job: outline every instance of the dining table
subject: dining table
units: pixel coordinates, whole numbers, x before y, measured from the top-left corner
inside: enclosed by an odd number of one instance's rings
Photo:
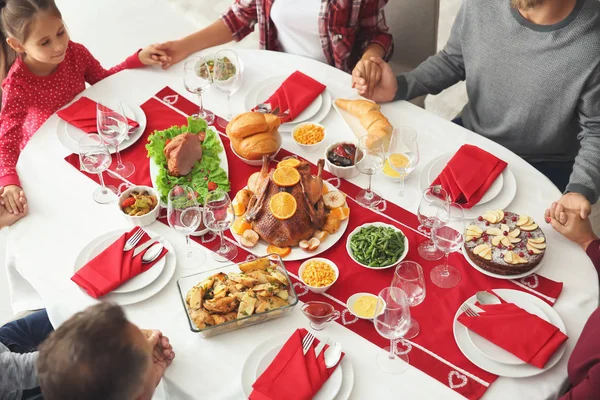
[[[45,307],[55,329],[74,314],[97,302],[71,281],[75,263],[81,251],[90,241],[107,232],[131,228],[115,203],[104,205],[95,203],[91,194],[98,185],[65,160],[73,151],[60,140],[58,116],[52,115],[30,140],[20,156],[17,169],[29,202],[30,214],[9,229],[6,265],[14,312]],[[543,399],[556,397],[566,379],[568,359],[588,318],[598,305],[598,276],[585,252],[553,230],[544,220],[544,210],[562,194],[547,178],[513,152],[477,134],[405,101],[386,104],[383,109],[392,123],[409,126],[417,130],[420,153],[419,165],[406,180],[404,195],[400,196],[399,183],[391,181],[380,173],[373,177],[373,189],[388,202],[415,214],[421,197],[419,179],[429,162],[468,143],[484,149],[507,162],[516,178],[517,192],[506,209],[531,216],[544,230],[548,246],[540,275],[565,284],[553,307],[564,323],[569,338],[564,355],[554,367],[540,375],[524,378],[501,377],[485,387],[480,397],[487,400],[512,398]],[[212,260],[210,250],[193,242],[193,251],[205,253],[207,261],[202,265],[193,264],[186,256],[185,238],[164,223],[156,222],[147,228],[166,239],[174,248],[177,262],[174,275],[160,291],[143,301],[124,306],[127,318],[140,327],[160,330],[169,337],[177,355],[155,394],[155,399],[244,399],[241,387],[242,366],[252,350],[269,338],[288,336],[297,328],[309,328],[309,322],[297,306],[285,317],[206,339],[190,330],[177,285],[177,278],[222,265]],[[479,379],[459,369],[444,382],[412,366],[400,375],[387,375],[376,367],[376,354],[382,348],[352,331],[344,323],[329,323],[322,333],[341,344],[354,370],[354,383],[349,398],[461,399],[467,397],[460,390],[460,380]],[[233,115],[246,111],[246,97],[257,83],[273,76],[286,76],[298,70],[323,83],[333,98],[356,98],[350,75],[318,61],[294,55],[262,50],[236,49],[244,65],[242,86],[231,98]],[[196,103],[198,98],[184,88],[182,62],[166,70],[147,68],[121,71],[88,88],[81,94],[97,101],[120,100],[128,104],[142,105],[167,86],[187,100]],[[326,145],[345,140],[355,140],[354,134],[333,106],[320,123],[327,129],[326,142],[319,152],[307,152],[295,144],[289,133],[282,133],[283,148],[315,164],[323,157]],[[178,32],[194,28],[160,2],[139,6],[136,34],[138,38],[156,27],[151,21],[160,21],[161,27]],[[227,96],[212,86],[203,96],[204,106],[220,116],[227,115]],[[357,187],[366,187],[368,177],[361,175],[349,180]],[[229,174],[249,175],[258,168],[248,166],[247,170],[229,170]],[[384,221],[386,212],[382,209],[376,219]],[[124,36],[124,45],[133,42],[132,38]],[[474,269],[468,269],[466,274],[481,274]],[[149,162],[147,158],[139,158],[139,165]],[[438,340],[452,342],[454,338],[450,336]],[[345,241],[339,241],[334,246],[346,246]],[[426,285],[433,285],[427,274]]]

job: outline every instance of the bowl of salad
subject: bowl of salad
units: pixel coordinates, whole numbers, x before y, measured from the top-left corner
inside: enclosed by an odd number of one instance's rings
[[[234,62],[230,61],[227,57],[222,57],[226,66],[223,76],[219,77],[219,80],[223,81],[227,81],[227,80],[232,78],[236,74],[237,68]],[[206,60],[210,74],[213,75],[215,62],[216,58],[216,54],[212,53],[204,56],[201,56]],[[240,75],[242,75],[244,70],[244,65],[242,61],[238,55],[238,60],[240,72]]]
[[[158,192],[153,188],[146,186],[132,186],[121,193],[117,204],[120,211],[131,224],[142,227],[152,224],[159,216],[160,209]]]

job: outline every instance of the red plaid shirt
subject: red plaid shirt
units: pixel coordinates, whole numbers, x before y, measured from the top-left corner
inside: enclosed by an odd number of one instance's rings
[[[322,0],[322,6],[319,15],[319,30],[323,51],[329,64],[349,73],[362,55],[367,46],[372,43],[378,43],[385,51],[385,60],[389,59],[393,50],[393,40],[385,21],[384,7],[389,0]],[[270,17],[270,11],[275,0],[235,0],[229,10],[220,17],[231,32],[235,40],[239,41],[254,30],[254,25],[258,23],[261,49],[281,51],[282,49],[277,37],[276,27]]]

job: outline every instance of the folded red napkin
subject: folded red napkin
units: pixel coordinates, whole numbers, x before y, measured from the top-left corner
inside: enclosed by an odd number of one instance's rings
[[[528,363],[542,369],[546,363],[562,343],[569,338],[555,326],[511,303],[502,302],[502,304],[492,305],[483,305],[477,304],[477,307],[483,309],[484,313],[480,312],[478,317],[470,317],[463,313],[457,320],[469,329]]]
[[[97,103],[86,97],[81,97],[71,105],[57,112],[57,115],[62,119],[87,133],[96,133],[97,131],[96,119],[97,111]],[[136,128],[140,125],[137,122],[127,118],[129,124],[131,128]]]
[[[306,329],[297,329],[284,345],[273,361],[253,385],[254,389],[250,396],[250,400],[277,400],[281,399],[292,400],[311,400],[338,366],[327,369],[325,365],[324,354],[327,347],[320,353],[319,358],[315,357],[314,349],[318,343],[316,339],[306,355],[303,355],[302,340],[307,333]]]
[[[477,204],[481,199],[495,180],[502,172],[508,164],[493,155],[475,146],[469,145],[463,145],[448,163],[440,174],[431,185],[441,185],[449,194],[453,202],[460,204],[464,208],[470,208]]]
[[[270,104],[272,110],[279,109],[278,114],[282,115],[280,118],[282,122],[288,122],[293,120],[301,113],[325,90],[326,86],[304,74],[298,71],[296,71],[288,77],[269,99],[267,99],[264,103]],[[289,114],[283,115],[288,110]]]
[[[74,275],[71,280],[87,291],[90,296],[94,298],[98,298],[105,295],[115,289],[128,280],[148,270],[169,251],[164,247],[160,256],[152,263],[142,263],[142,258],[145,252],[144,251],[133,258],[135,248],[126,252],[123,251],[126,241],[138,231],[139,227],[135,227],[129,232],[124,234],[116,241],[90,261],[78,271]],[[141,245],[151,238],[144,232],[142,237],[137,246]]]

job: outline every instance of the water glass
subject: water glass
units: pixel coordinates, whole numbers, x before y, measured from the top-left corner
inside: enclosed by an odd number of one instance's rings
[[[328,322],[333,321],[340,317],[340,311],[335,310],[333,306],[327,303],[318,301],[308,301],[301,308],[301,310],[305,316],[309,319],[311,328],[316,331],[323,330]]]
[[[192,259],[194,254],[191,245],[190,234],[196,231],[202,220],[202,211],[200,206],[197,201],[196,194],[194,190],[187,186],[177,185],[171,189],[168,195],[168,203],[167,216],[168,224],[176,231],[185,235],[187,246],[187,258]],[[206,261],[204,253],[199,253],[194,260],[194,264],[200,264]]]
[[[392,283],[392,287],[397,287],[405,292],[409,306],[414,307],[420,304],[424,301],[426,294],[425,280],[423,270],[420,264],[413,261],[403,261],[396,267]],[[410,326],[407,332],[405,333],[404,338],[411,339],[417,336],[420,331],[420,323],[413,317],[411,317]]]
[[[108,145],[114,146],[117,162],[115,171],[124,178],[130,177],[135,171],[135,166],[130,162],[123,162],[120,153],[119,145],[128,137],[130,130],[130,125],[124,111],[123,104],[119,101],[110,101],[103,104],[97,103],[97,116],[96,120],[98,133]]]
[[[441,251],[437,249],[431,238],[431,229],[434,225],[438,211],[441,209],[448,209],[450,202],[447,192],[440,185],[428,187],[422,194],[417,210],[417,214],[420,224],[417,229],[430,237],[418,246],[418,250],[419,254],[423,259],[431,261],[439,260],[444,255]]]
[[[360,191],[356,196],[356,200],[363,205],[371,208],[375,207],[381,202],[382,198],[371,190],[372,176],[384,168],[385,154],[382,140],[378,137],[373,135],[364,135],[359,140],[357,148],[363,156],[360,159],[356,161],[356,168],[362,173],[368,175],[369,179],[368,188]]]
[[[208,193],[205,198],[204,209],[204,218],[206,227],[210,230],[219,234],[220,238],[220,242],[213,250],[213,257],[216,261],[223,262],[229,261],[235,258],[238,252],[237,246],[224,239],[224,231],[229,229],[235,220],[235,216],[231,200],[228,194],[221,189],[217,189]]]
[[[403,338],[410,326],[410,313],[408,301],[405,292],[397,287],[392,286],[385,288],[379,293],[374,320],[374,325],[378,333],[385,338],[390,339],[390,347],[381,352],[377,356],[377,364],[381,371],[391,374],[398,374],[402,372],[407,368],[409,361],[408,354],[397,353],[395,342],[399,339]]]
[[[402,126],[395,129],[392,135],[388,151],[387,161],[391,168],[400,174],[400,197],[404,196],[405,179],[417,166],[419,162],[419,149],[417,139],[417,132],[413,127]]]
[[[459,204],[452,203],[448,209],[440,208],[437,213],[436,220],[432,229],[432,239],[437,249],[444,253],[444,263],[435,267],[431,270],[430,277],[433,283],[437,286],[443,288],[451,288],[457,285],[461,279],[461,274],[457,268],[448,264],[449,253],[460,250],[464,243],[465,218],[463,209]]]
[[[117,199],[115,187],[107,187],[104,182],[102,172],[108,169],[112,161],[111,155],[102,138],[96,134],[87,134],[78,141],[79,149],[80,168],[85,172],[98,174],[101,186],[96,189],[93,194],[93,199],[100,204],[105,204],[113,202]]]
[[[199,111],[194,117],[204,119],[210,126],[214,121],[215,117],[213,113],[207,110],[205,110],[203,106],[202,95],[210,86],[213,82],[212,75],[209,67],[205,59],[201,57],[192,57],[185,61],[184,66],[184,85],[187,91],[198,96],[199,104]]]
[[[232,119],[231,96],[240,88],[242,81],[242,73],[238,55],[232,50],[221,50],[216,55],[214,60],[213,79],[215,84],[219,89],[227,94],[228,112],[226,120],[219,120],[219,125],[224,128],[226,127],[228,122]]]

